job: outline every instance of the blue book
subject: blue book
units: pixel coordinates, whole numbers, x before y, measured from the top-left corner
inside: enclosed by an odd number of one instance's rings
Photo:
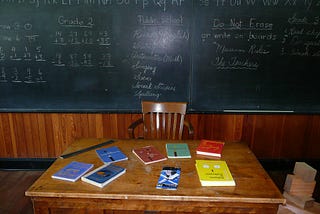
[[[74,161],[73,161],[52,175],[51,177],[57,179],[75,182],[77,180],[83,175],[91,169],[94,165],[92,164],[85,163]]]
[[[97,186],[101,188],[105,186],[109,183],[125,173],[126,171],[126,169],[122,167],[113,164],[109,164],[107,165],[103,165],[100,167],[92,171],[82,177],[81,176],[81,180],[90,184]]]
[[[100,159],[106,164],[120,161],[125,160],[129,159],[128,158],[118,147],[114,146],[111,147],[98,149],[97,148],[96,152]]]
[[[160,174],[156,188],[158,189],[175,190],[177,189],[179,182],[181,173],[181,169],[176,167],[163,167]]]

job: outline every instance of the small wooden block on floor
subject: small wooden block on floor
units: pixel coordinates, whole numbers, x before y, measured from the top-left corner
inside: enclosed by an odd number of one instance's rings
[[[313,192],[316,185],[316,181],[315,180],[307,182],[303,180],[299,177],[295,175],[289,174],[287,174],[287,175],[284,186],[284,190],[288,193],[292,195],[301,196],[307,196],[312,197]]]
[[[293,174],[296,175],[306,182],[310,182],[314,180],[315,180],[315,175],[316,177],[317,170],[313,168],[304,162],[296,162],[295,165],[294,169]]]
[[[292,202],[299,207],[303,208],[303,209],[307,208],[312,207],[314,202],[314,198],[307,196],[295,196],[290,194],[285,191],[284,191],[283,195],[287,200]]]

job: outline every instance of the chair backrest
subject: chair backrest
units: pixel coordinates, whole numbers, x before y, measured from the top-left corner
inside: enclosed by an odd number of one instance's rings
[[[181,140],[183,132],[185,115],[186,114],[187,104],[186,102],[162,102],[142,101],[142,108],[144,132],[144,139],[169,139],[173,140],[177,139]]]

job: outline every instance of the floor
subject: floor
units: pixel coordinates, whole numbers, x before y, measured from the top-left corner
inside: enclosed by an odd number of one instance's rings
[[[24,195],[25,191],[35,182],[37,178],[39,178],[43,171],[0,171],[0,214],[32,214],[33,212],[32,204],[30,199]]]
[[[25,192],[30,186],[44,171],[21,171],[15,170],[11,171],[1,170],[0,173],[0,181],[2,185],[0,187],[0,214],[29,214],[33,213],[32,203],[29,198],[24,195]],[[286,175],[291,171],[277,170],[268,171],[269,174],[281,191],[285,181]],[[316,191],[315,189],[314,197],[318,203],[320,200],[319,193],[320,189],[319,186],[320,182],[317,182]],[[317,176],[317,180],[319,180],[319,176]]]

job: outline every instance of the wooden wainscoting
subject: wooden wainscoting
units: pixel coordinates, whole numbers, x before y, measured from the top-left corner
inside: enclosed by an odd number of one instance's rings
[[[67,147],[71,143],[78,138],[88,137],[120,139],[128,138],[127,127],[135,120],[141,116],[140,114],[90,113],[0,113],[0,158],[53,158],[59,156]],[[276,114],[272,115],[236,114],[188,114],[187,119],[191,121],[194,127],[195,133],[194,139],[216,139],[230,141],[244,141],[248,143],[258,158],[320,158],[320,115],[280,115]],[[142,132],[141,128],[138,132]]]

